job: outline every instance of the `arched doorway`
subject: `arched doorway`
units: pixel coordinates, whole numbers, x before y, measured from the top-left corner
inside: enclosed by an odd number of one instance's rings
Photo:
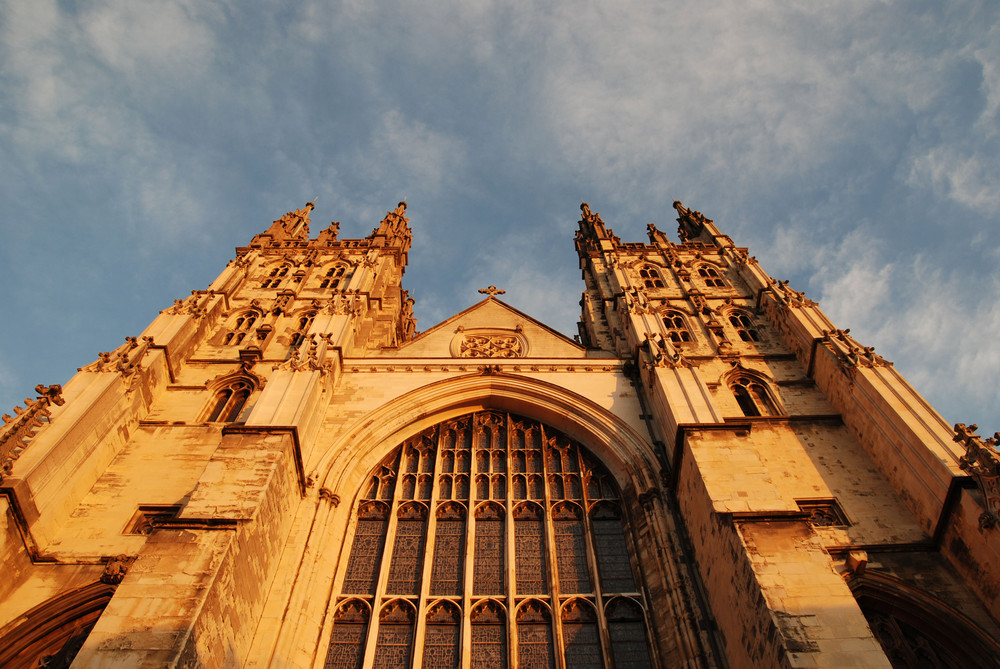
[[[498,411],[482,410],[441,422],[405,440],[373,469],[352,512],[352,528],[334,585],[333,618],[326,667],[461,667],[552,666],[593,667],[656,667],[655,651],[650,643],[646,599],[629,536],[627,516],[616,481],[587,449],[544,423]]]
[[[1000,646],[979,629],[965,616],[933,597],[893,577],[867,569],[863,576],[853,578],[848,582],[871,629],[894,668],[925,667],[936,669],[963,669],[969,667],[1000,667]]]

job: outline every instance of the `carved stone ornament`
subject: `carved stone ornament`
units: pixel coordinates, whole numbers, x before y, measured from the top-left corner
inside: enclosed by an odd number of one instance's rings
[[[176,315],[191,315],[199,319],[204,318],[207,314],[206,309],[199,303],[201,295],[197,291],[193,291],[189,297],[183,300],[174,300],[174,305],[160,312],[161,314]]]
[[[38,395],[37,399],[25,398],[25,408],[14,406],[15,418],[7,414],[2,415],[3,425],[0,429],[0,475],[10,475],[13,464],[30,441],[47,420],[50,414],[49,407],[53,405],[60,406],[64,404],[60,385],[45,386],[37,385],[34,390]]]
[[[645,340],[644,345],[648,350],[655,366],[670,368],[689,367],[693,366],[691,362],[668,340],[659,333],[654,334],[649,333],[645,333]]]
[[[824,340],[829,348],[836,353],[846,368],[866,367],[870,368],[877,367],[892,366],[891,362],[874,353],[874,347],[863,347],[849,335],[850,329],[838,330],[840,329],[824,332]]]
[[[135,337],[126,337],[125,343],[113,352],[101,352],[95,362],[78,369],[78,371],[97,372],[116,372],[120,374],[125,382],[127,390],[131,390],[131,385],[138,372],[142,370],[141,361],[151,345],[153,345],[153,338],[149,336],[143,336],[141,342]]]
[[[1000,433],[995,433],[992,438],[983,439],[975,434],[978,426],[959,423],[955,425],[956,434],[953,441],[964,444],[967,453],[959,460],[960,467],[976,481],[983,498],[984,510],[979,519],[979,528],[981,532],[995,528],[1000,520],[1000,452],[997,447],[1000,442]]]
[[[104,571],[100,579],[101,582],[112,585],[117,585],[121,583],[136,558],[121,554],[107,559]]]
[[[788,285],[788,280],[773,282],[770,287],[773,294],[778,301],[786,306],[795,307],[807,307],[816,306],[815,302],[804,295],[804,293],[791,289]]]
[[[526,356],[528,347],[526,338],[519,331],[503,330],[466,330],[458,332],[452,342],[451,351],[453,357],[476,358],[517,358]]]

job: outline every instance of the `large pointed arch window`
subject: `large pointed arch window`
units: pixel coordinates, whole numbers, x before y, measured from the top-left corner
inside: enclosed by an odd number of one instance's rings
[[[657,666],[649,634],[643,587],[635,567],[628,518],[615,481],[603,465],[577,443],[557,431],[535,421],[493,411],[482,411],[444,422],[406,440],[374,469],[357,501],[335,584],[329,654],[356,659],[348,652],[363,623],[367,640],[361,661],[364,666],[425,667],[590,667]],[[363,621],[358,611],[374,611]],[[353,616],[340,613],[350,604]]]

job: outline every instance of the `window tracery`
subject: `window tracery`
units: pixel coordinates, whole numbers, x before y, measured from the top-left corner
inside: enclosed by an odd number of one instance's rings
[[[515,661],[519,667],[551,667],[562,657],[573,667],[607,666],[613,657],[636,658],[639,663],[616,666],[653,666],[639,581],[634,577],[626,519],[616,484],[603,465],[572,440],[541,423],[492,411],[482,411],[446,421],[407,440],[373,471],[358,503],[334,607],[357,601],[380,614],[352,624],[334,608],[329,657],[346,658],[344,667],[358,659],[348,651],[358,633],[367,635],[366,662],[373,666],[492,667],[506,667]],[[614,603],[618,618],[605,616]],[[419,659],[412,658],[414,647],[423,649]],[[421,498],[421,485],[426,485],[427,497]],[[424,553],[433,563],[424,568]]]
[[[693,341],[690,332],[687,327],[685,320],[681,313],[677,311],[671,310],[663,313],[662,317],[662,321],[666,330],[666,339],[675,344]]]
[[[639,274],[645,288],[663,288],[665,285],[658,269],[651,265],[646,265],[640,269]]]
[[[364,657],[365,641],[369,617],[367,605],[359,600],[348,600],[339,607],[334,618],[335,628],[324,665],[324,669],[361,669]]]
[[[700,277],[707,287],[727,287],[727,283],[718,270],[713,267],[705,265],[701,265],[697,270]]]
[[[312,325],[317,314],[316,310],[311,310],[302,314],[296,319],[295,328],[290,338],[289,347],[298,347],[304,340],[309,330]]]
[[[428,612],[426,619],[426,627],[424,639],[423,669],[457,669],[460,665],[460,656],[459,651],[461,627],[461,616],[457,607],[450,602],[442,601],[432,606]]]
[[[729,386],[735,397],[744,415],[749,417],[758,416],[773,416],[782,414],[765,383],[754,376],[747,374],[741,374],[730,378]]]
[[[320,281],[319,288],[332,288],[336,289],[339,285],[340,281],[345,277],[347,269],[344,265],[338,264],[328,270]]]
[[[252,380],[242,377],[237,377],[217,390],[212,401],[211,408],[204,419],[208,422],[225,422],[230,423],[236,421],[256,387]]]
[[[730,323],[741,340],[747,342],[760,342],[761,338],[758,329],[750,316],[742,312],[734,312],[729,315]]]
[[[242,344],[261,315],[257,312],[253,310],[247,310],[235,316],[231,322],[229,327],[223,336],[222,340],[222,344],[226,346],[237,346]]]
[[[414,612],[412,605],[400,600],[390,602],[384,606],[379,618],[379,626],[373,666],[377,669],[396,669],[409,666],[413,642]]]

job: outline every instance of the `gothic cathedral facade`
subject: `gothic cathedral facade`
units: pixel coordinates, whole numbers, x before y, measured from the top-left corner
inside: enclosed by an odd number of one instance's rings
[[[479,303],[420,333],[402,279],[412,238],[403,203],[362,240],[339,240],[336,222],[311,239],[309,205],[282,217],[238,252],[214,282],[161,312],[144,332],[80,370],[64,388],[41,386],[0,432],[3,579],[0,583],[0,667],[32,667],[585,668],[1000,666],[1000,465],[995,442],[960,424],[952,430],[888,362],[832,324],[814,302],[771,277],[709,219],[677,202],[678,243],[650,224],[647,243],[623,243],[585,203],[575,241],[585,286],[578,336],[567,337],[504,302],[492,285]]]

